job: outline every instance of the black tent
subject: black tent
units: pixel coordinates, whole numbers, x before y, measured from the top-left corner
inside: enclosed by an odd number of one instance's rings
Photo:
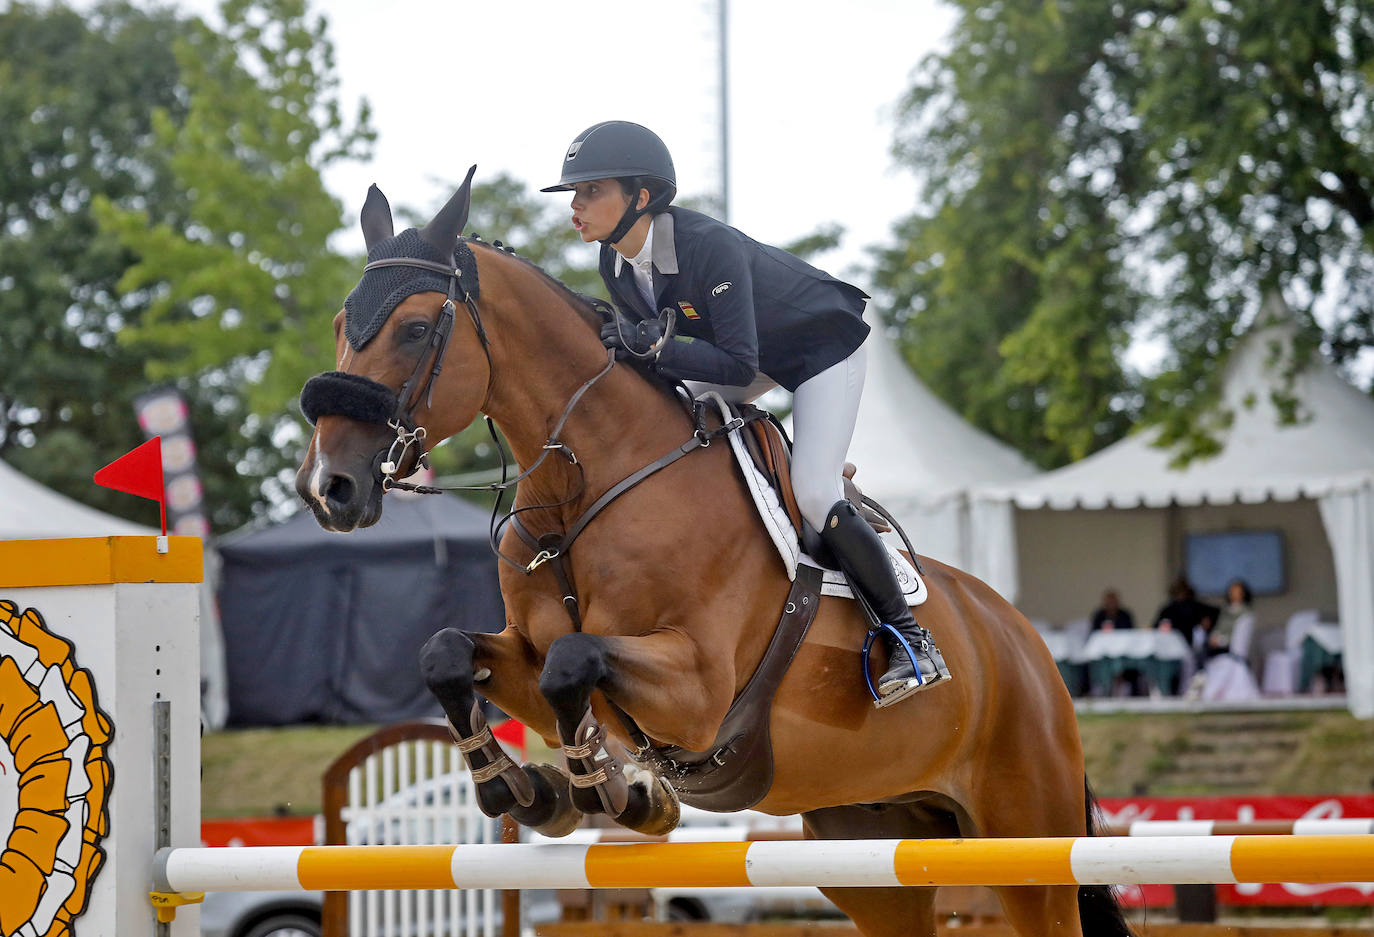
[[[495,559],[487,544],[488,517],[483,511],[453,496],[389,496],[381,519],[375,526],[345,534],[323,531],[307,510],[275,527],[226,538],[218,544],[223,564],[218,595],[225,646],[230,726],[386,722],[443,714],[419,677],[418,648],[437,630],[450,626],[477,631],[499,631],[505,622]]]

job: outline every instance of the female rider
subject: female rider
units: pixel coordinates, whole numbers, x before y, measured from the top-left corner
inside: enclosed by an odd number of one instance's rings
[[[913,649],[915,661],[893,646],[890,666],[877,685],[882,706],[950,678],[928,631],[916,625],[879,536],[844,497],[841,478],[865,377],[865,340],[870,330],[862,318],[866,294],[781,250],[758,242],[707,215],[670,205],[677,191],[670,152],[656,134],[638,124],[610,120],[586,129],[567,149],[559,182],[542,192],[572,191],[572,225],[585,242],[600,241],[600,273],[619,313],[601,332],[607,346],[633,355],[662,376],[687,382],[695,395],[712,389],[733,402],[750,401],[778,384],[794,393],[792,483],[799,510],[882,621],[899,631]],[[665,343],[659,310],[676,309],[676,331]]]

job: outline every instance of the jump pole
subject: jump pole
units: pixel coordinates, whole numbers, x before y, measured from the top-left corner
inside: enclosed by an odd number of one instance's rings
[[[1022,839],[774,841],[704,843],[262,847],[171,849],[159,851],[155,872],[158,889],[167,892],[492,888],[583,888],[803,886],[865,887],[951,885],[1181,884],[1260,882],[1324,883],[1374,880],[1374,837],[1366,835],[1321,836],[1259,835],[1234,836],[1026,838]]]
[[[46,934],[70,931],[79,937],[198,936],[200,911],[193,905],[173,922],[159,921],[149,898],[155,850],[161,846],[198,844],[200,816],[199,679],[199,590],[204,556],[199,538],[146,536],[0,542],[0,849],[0,933]]]

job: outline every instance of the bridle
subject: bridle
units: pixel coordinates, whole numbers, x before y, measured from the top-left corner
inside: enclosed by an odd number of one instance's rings
[[[396,473],[413,445],[417,450],[416,465],[428,467],[425,427],[417,425],[413,413],[422,398],[427,408],[431,404],[434,385],[442,370],[456,315],[456,302],[460,295],[467,309],[485,356],[488,368],[487,399],[490,395],[494,372],[489,342],[473,292],[462,284],[462,269],[455,254],[452,264],[447,265],[412,257],[378,259],[365,265],[363,273],[379,268],[400,266],[427,270],[448,276],[448,290],[425,351],[419,358],[413,371],[396,393],[396,405],[385,424],[398,434],[378,467],[384,492],[397,486],[400,481]],[[427,378],[424,370],[429,365]]]
[[[309,378],[301,394],[301,409],[312,424],[323,415],[341,415],[364,423],[383,424],[397,433],[385,454],[379,452],[373,465],[384,491],[395,489],[425,494],[438,494],[450,491],[489,491],[496,494],[490,536],[491,546],[497,557],[528,572],[525,564],[512,561],[499,550],[500,531],[516,513],[541,507],[558,507],[578,496],[578,491],[560,503],[516,509],[498,523],[502,495],[537,470],[551,452],[557,452],[581,473],[583,469],[576,455],[560,438],[570,416],[583,396],[615,366],[615,353],[608,351],[606,364],[572,394],[534,463],[514,477],[508,477],[509,457],[490,417],[483,415],[501,460],[501,480],[480,486],[438,486],[410,484],[397,477],[404,458],[415,448],[417,465],[428,467],[425,427],[417,423],[413,415],[421,400],[429,407],[436,379],[440,375],[456,318],[456,302],[461,298],[467,309],[487,361],[488,375],[483,411],[495,382],[495,368],[477,300],[480,294],[475,263],[466,272],[459,252],[472,250],[461,242],[450,266],[415,257],[385,258],[368,263],[362,272],[384,267],[404,266],[440,273],[448,278],[447,296],[440,310],[427,347],[398,392],[372,379],[340,371],[328,372]]]

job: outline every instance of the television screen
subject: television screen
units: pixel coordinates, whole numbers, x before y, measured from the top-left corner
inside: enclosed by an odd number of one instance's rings
[[[1187,577],[1198,594],[1204,596],[1222,596],[1228,583],[1235,578],[1245,579],[1255,595],[1274,595],[1282,593],[1286,589],[1282,532],[1278,530],[1242,530],[1222,532],[1188,533],[1185,540],[1185,565]]]

